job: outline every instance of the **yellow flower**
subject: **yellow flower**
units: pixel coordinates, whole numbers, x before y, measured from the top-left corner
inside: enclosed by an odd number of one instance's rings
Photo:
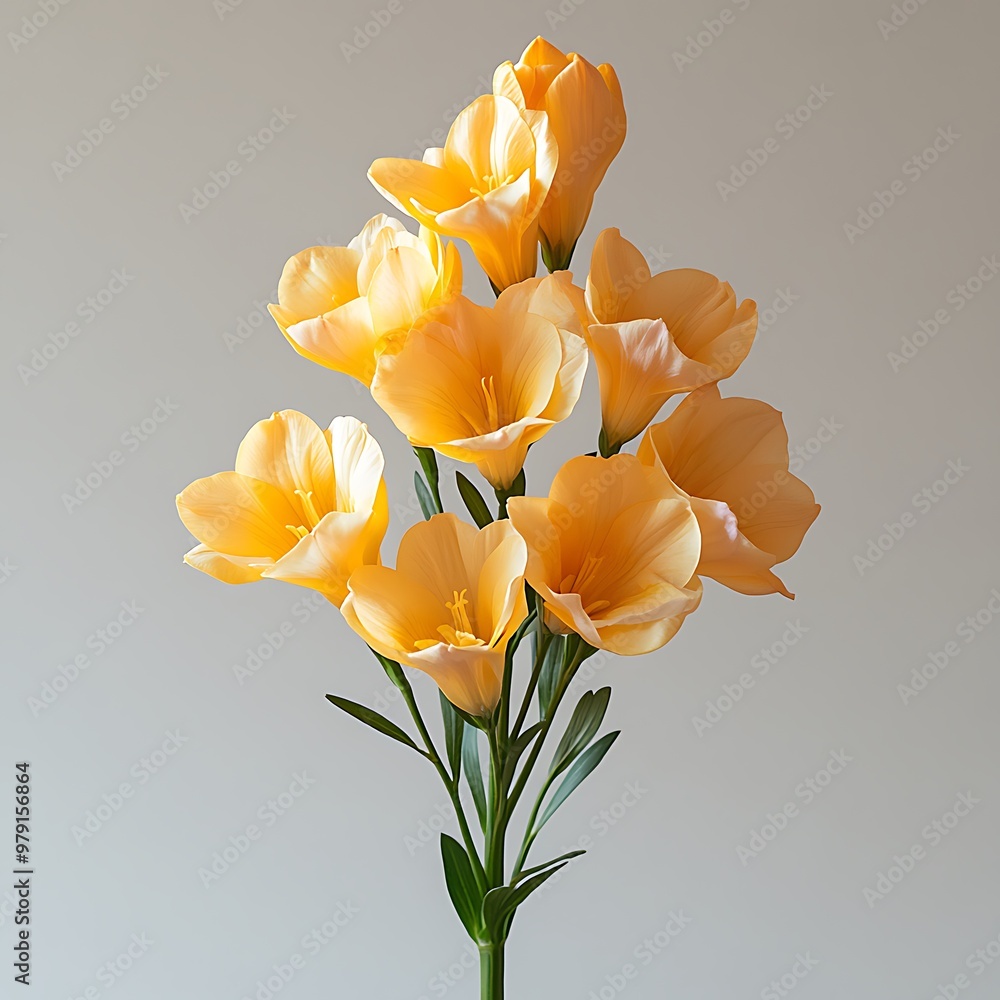
[[[641,253],[615,229],[605,229],[595,243],[587,286],[587,303],[595,322],[589,326],[587,337],[599,375],[604,435],[611,452],[643,431],[669,397],[732,376],[748,353],[757,328],[756,302],[746,299],[738,306],[732,287],[706,272],[692,269],[675,269],[652,275]]]
[[[582,456],[569,460],[556,474],[548,498],[515,497],[508,500],[509,518],[528,546],[527,580],[544,601],[546,623],[553,632],[575,632],[593,646],[628,656],[658,649],[673,637],[686,617],[701,601],[701,585],[695,573],[700,551],[700,534],[691,505],[660,470],[642,464],[632,455],[622,454],[607,458]]]
[[[643,463],[662,469],[689,498],[702,532],[702,553],[697,572],[744,594],[780,593],[789,598],[793,597],[771,568],[793,556],[820,510],[809,487],[789,472],[788,440],[780,412],[759,400],[721,397],[717,386],[707,386],[689,395],[666,420],[649,428],[640,443],[637,456]]]
[[[297,352],[312,361],[354,377],[367,386],[371,382],[377,357],[389,337],[404,335],[426,310],[456,297],[461,291],[462,275],[460,257],[453,243],[443,247],[439,236],[422,227],[418,236],[413,236],[398,221],[381,214],[373,217],[347,247],[314,247],[296,254],[285,264],[278,287],[279,304],[268,306],[272,316]]]
[[[508,489],[521,470],[529,447],[570,414],[579,396],[587,364],[586,344],[580,335],[581,290],[572,284],[568,271],[518,283],[502,292],[493,308],[481,307],[462,297],[428,315],[402,343],[392,345],[381,355],[371,389],[375,399],[414,446],[430,447],[458,461],[474,463],[496,489]]]
[[[627,122],[620,84],[613,68],[606,63],[596,67],[574,52],[567,55],[539,36],[526,48],[517,65],[507,61],[495,71],[493,85],[495,93],[512,99],[522,111],[545,111],[559,151],[559,168],[540,213],[543,258],[551,270],[565,269],[588,219],[597,189],[625,139]]]
[[[526,556],[525,544],[507,520],[491,523],[480,531],[450,513],[437,515],[408,529],[400,542],[395,569],[369,565],[356,570],[349,580],[349,594],[341,609],[347,622],[374,650],[396,661],[427,672],[453,704],[472,715],[488,716],[499,701],[507,644],[527,613],[523,579]]]
[[[537,262],[538,216],[556,170],[558,152],[545,115],[537,112],[522,115],[517,105],[508,98],[484,94],[458,115],[448,134],[444,147],[426,149],[423,161],[394,158],[378,158],[369,169],[369,179],[387,199],[434,232],[466,240],[495,287],[501,289],[535,274]]]
[[[347,579],[358,566],[378,563],[380,546],[388,524],[388,503],[383,478],[383,453],[365,425],[352,417],[336,417],[326,432],[301,413],[288,409],[256,424],[245,437],[238,450],[234,470],[195,481],[177,496],[177,509],[184,524],[200,543],[185,556],[186,563],[227,583],[247,583],[263,578],[278,579],[316,589],[339,607],[345,596]]]

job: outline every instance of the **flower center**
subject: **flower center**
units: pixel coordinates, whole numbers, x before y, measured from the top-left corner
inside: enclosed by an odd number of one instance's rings
[[[484,198],[487,193],[498,189],[511,183],[515,180],[515,174],[508,174],[503,180],[496,175],[490,174],[482,175],[483,188],[470,187],[470,192],[480,198]]]
[[[566,576],[562,581],[559,589],[561,593],[575,593],[581,597],[581,602],[584,602],[584,593],[597,579],[599,569],[604,561],[604,558],[588,554],[583,564],[577,573]],[[594,600],[583,604],[583,611],[590,616],[610,606],[611,602],[606,600]]]
[[[313,492],[296,489],[293,493],[300,498],[308,527],[304,525],[285,525],[286,529],[294,535],[297,541],[307,536],[320,522],[321,517],[312,498]]]
[[[437,631],[449,645],[461,647],[476,646],[484,646],[485,642],[472,633],[472,626],[466,608],[470,603],[466,597],[467,589],[453,591],[453,600],[445,603],[445,607],[451,612],[452,624],[439,626]],[[418,649],[422,650],[441,643],[441,639],[428,639],[426,640],[417,640],[414,645]]]

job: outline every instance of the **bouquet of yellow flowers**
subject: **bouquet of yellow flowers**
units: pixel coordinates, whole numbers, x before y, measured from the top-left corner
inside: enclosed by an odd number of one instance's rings
[[[446,886],[459,918],[481,953],[482,998],[503,997],[504,948],[517,907],[580,851],[539,863],[529,856],[539,831],[608,752],[618,733],[599,735],[612,691],[607,687],[582,694],[535,784],[533,804],[508,851],[514,821],[575,673],[597,649],[631,657],[666,645],[701,601],[704,576],[743,594],[790,594],[773,568],[792,556],[819,511],[810,488],[789,472],[787,435],[779,412],[757,399],[723,398],[717,384],[739,368],[757,332],[757,306],[710,273],[688,268],[652,274],[642,254],[614,228],[598,234],[584,288],[567,269],[603,177],[625,141],[626,115],[617,74],[539,39],[493,75],[493,93],[476,98],[454,121],[443,148],[429,148],[421,160],[378,158],[368,176],[387,200],[420,224],[416,235],[384,213],[373,217],[345,247],[311,247],[286,262],[270,314],[298,354],[360,381],[412,445],[419,464],[414,483],[425,519],[403,533],[392,569],[379,554],[389,520],[383,454],[363,422],[340,415],[325,430],[300,412],[285,410],[257,423],[241,441],[232,470],[195,481],[176,498],[180,518],[199,543],[184,557],[188,564],[229,584],[272,578],[316,589],[338,608],[401,693],[416,728],[412,734],[365,706],[327,694],[336,707],[423,756],[437,771],[454,806],[458,837],[440,837]],[[526,495],[524,464],[529,448],[574,410],[591,359],[599,379],[602,425],[594,453],[570,458],[556,473],[546,497]],[[456,484],[472,523],[442,507],[437,454],[475,466],[496,495],[494,507],[461,471]],[[486,307],[463,297],[460,254],[448,238],[466,241],[497,295]],[[439,686],[442,724],[436,741],[408,681],[407,668],[426,672]],[[684,394],[667,418],[653,424],[666,400]],[[531,649],[523,675],[514,681],[521,646]],[[549,274],[536,278],[538,247]],[[634,455],[621,449],[642,434]]]

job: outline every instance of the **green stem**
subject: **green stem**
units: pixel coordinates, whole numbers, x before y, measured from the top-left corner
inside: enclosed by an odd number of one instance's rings
[[[481,986],[481,1000],[503,1000],[504,994],[504,944],[500,942],[482,946],[480,948]]]

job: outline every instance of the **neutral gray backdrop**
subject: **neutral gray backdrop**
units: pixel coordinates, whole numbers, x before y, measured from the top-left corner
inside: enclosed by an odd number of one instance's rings
[[[324,424],[341,412],[365,418],[386,449],[394,521],[385,554],[415,517],[411,453],[365,393],[294,354],[264,312],[286,257],[313,243],[344,243],[384,205],[364,176],[371,159],[439,143],[449,119],[537,34],[618,68],[629,114],[629,136],[599,195],[575,263],[581,280],[596,232],[615,225],[662,267],[702,266],[761,304],[759,342],[725,391],[764,398],[783,409],[797,463],[825,510],[783,576],[799,599],[741,597],[709,583],[702,608],[665,650],[638,660],[597,661],[615,693],[608,721],[625,732],[604,765],[545,832],[552,854],[590,838],[591,851],[521,912],[510,946],[510,997],[581,998],[907,998],[996,997],[1000,982],[998,725],[997,368],[998,234],[997,5],[989,1],[729,0],[658,2],[403,0],[363,50],[353,40],[383,1],[14,0],[3,7],[0,69],[5,97],[0,272],[3,290],[2,707],[2,870],[12,866],[13,761],[30,759],[34,776],[34,995],[49,1000],[267,999],[267,981],[298,952],[305,961],[274,996],[472,1000],[479,977],[443,891],[435,838],[444,796],[424,762],[335,712],[322,697],[330,690],[401,715],[382,676],[333,609],[309,604],[310,592],[274,583],[231,589],[181,565],[190,540],[175,514],[174,495],[192,479],[230,467],[243,432],[276,409],[295,406]],[[597,405],[592,373],[576,416],[533,451],[528,482],[540,492],[563,457],[594,447]],[[253,822],[263,834],[219,879],[199,876]],[[184,208],[233,160],[240,170],[194,213]],[[280,817],[268,806],[305,771],[307,788]],[[8,889],[0,887],[3,954],[13,942]],[[464,250],[470,295],[488,302],[489,291]],[[96,469],[98,486],[79,504],[66,499]],[[933,679],[902,691],[921,667]],[[791,803],[782,831],[766,825]],[[261,647],[260,669],[237,676]],[[832,753],[851,760],[822,775]]]

